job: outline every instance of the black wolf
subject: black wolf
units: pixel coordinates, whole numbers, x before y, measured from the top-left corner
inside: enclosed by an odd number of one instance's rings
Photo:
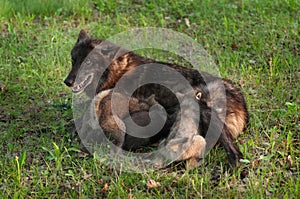
[[[114,88],[119,79],[125,75],[129,75],[136,79],[149,75],[155,75],[155,72],[149,67],[142,72],[135,73],[134,69],[138,66],[145,64],[159,65],[161,64],[175,70],[183,75],[189,83],[193,89],[200,89],[202,94],[198,101],[200,108],[199,134],[205,136],[211,123],[216,134],[220,133],[219,142],[225,149],[228,155],[230,164],[234,167],[242,157],[242,155],[235,143],[234,140],[245,128],[249,118],[245,100],[239,88],[235,87],[230,80],[218,78],[207,73],[184,67],[174,64],[161,62],[154,60],[145,58],[114,44],[102,40],[90,38],[83,29],[79,34],[77,41],[71,52],[72,60],[72,69],[68,76],[64,81],[67,86],[72,87],[73,92],[77,93],[84,91],[92,98],[98,93],[104,90]],[[175,121],[179,108],[179,103],[176,95],[166,88],[157,84],[147,84],[136,90],[132,97],[144,99],[154,94],[156,101],[165,108],[168,114],[167,124],[163,131],[156,135],[157,140],[168,137],[172,125]],[[186,89],[174,80],[173,84],[177,91],[184,94]],[[221,119],[223,114],[226,119]],[[83,69],[84,72],[78,72]],[[223,89],[225,92],[219,92]],[[210,146],[209,142],[206,146]]]

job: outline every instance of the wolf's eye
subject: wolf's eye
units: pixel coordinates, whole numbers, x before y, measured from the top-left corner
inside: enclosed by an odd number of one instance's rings
[[[84,62],[86,65],[90,65],[91,63],[90,59],[86,58]]]
[[[202,93],[201,92],[197,92],[199,93],[196,93],[196,99],[198,100],[202,99],[201,98]]]

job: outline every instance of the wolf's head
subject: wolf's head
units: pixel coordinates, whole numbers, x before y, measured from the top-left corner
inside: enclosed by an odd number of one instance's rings
[[[115,58],[127,52],[127,51],[116,45],[109,42],[97,39],[90,38],[84,30],[80,30],[77,41],[71,52],[72,62],[72,69],[67,77],[64,82],[67,86],[72,87],[72,91],[75,93],[79,93],[85,91],[89,97],[93,97],[97,88],[106,81],[109,72],[108,67],[112,62]]]
[[[71,52],[72,64],[72,68],[69,74],[65,80],[64,81],[65,84],[70,87],[73,87],[77,75],[81,65],[89,53],[94,49],[96,45],[100,44],[103,41],[101,40],[91,39],[87,34],[85,30],[81,30],[78,36],[77,42],[76,43]]]

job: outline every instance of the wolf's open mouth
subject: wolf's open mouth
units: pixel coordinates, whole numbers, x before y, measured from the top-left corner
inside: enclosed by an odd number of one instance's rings
[[[75,82],[75,84],[72,89],[73,93],[79,93],[83,91],[92,81],[93,77],[93,74],[91,74],[87,76],[81,83],[77,84]]]

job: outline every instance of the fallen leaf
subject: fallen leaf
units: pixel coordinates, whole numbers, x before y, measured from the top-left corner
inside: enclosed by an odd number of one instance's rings
[[[190,22],[188,18],[184,18],[185,22],[185,23],[189,28],[190,26]]]
[[[102,190],[101,189],[101,193],[103,193],[107,192],[108,188],[109,188],[108,183],[105,183],[105,184]]]
[[[159,187],[162,185],[160,183],[155,181],[151,179],[149,181],[148,180],[146,184],[148,189]]]
[[[232,50],[235,50],[233,51],[237,50],[238,47],[237,44],[233,43],[231,46]]]
[[[1,84],[0,86],[0,90],[3,92],[6,91],[6,85],[5,84]]]
[[[291,155],[288,155],[287,160],[288,164],[292,166],[293,162]]]

